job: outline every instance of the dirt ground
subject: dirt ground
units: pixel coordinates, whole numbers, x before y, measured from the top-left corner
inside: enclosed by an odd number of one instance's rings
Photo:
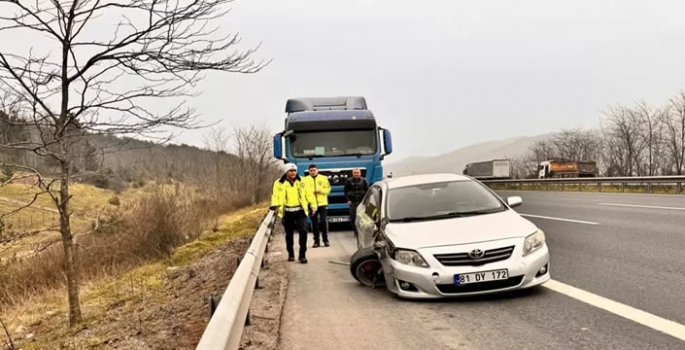
[[[282,225],[276,223],[266,258],[268,262],[266,268],[261,270],[259,277],[259,284],[260,288],[255,290],[251,305],[251,324],[244,329],[240,350],[274,350],[278,348],[280,337],[281,316],[283,311],[288,283],[288,270],[286,265],[285,244]]]
[[[194,349],[203,333],[209,318],[208,299],[210,295],[222,295],[237,267],[237,258],[242,256],[249,246],[249,238],[243,238],[234,240],[189,266],[170,271],[164,281],[164,287],[157,292],[164,295],[149,298],[150,303],[143,301],[135,308],[122,308],[111,304],[107,317],[98,328],[85,331],[83,337],[88,337],[88,333],[103,334],[119,334],[116,338],[106,340],[104,344],[113,349]]]

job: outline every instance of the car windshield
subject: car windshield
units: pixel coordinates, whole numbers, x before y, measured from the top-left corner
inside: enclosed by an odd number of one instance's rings
[[[424,184],[390,189],[387,194],[387,215],[390,222],[403,221],[433,220],[449,218],[488,214],[507,210],[500,200],[482,185],[474,181],[466,180]]]
[[[307,132],[300,132],[293,135],[289,138],[291,155],[295,158],[330,157],[358,155],[374,155],[376,148],[376,135],[375,130],[352,130],[348,131],[329,131]]]

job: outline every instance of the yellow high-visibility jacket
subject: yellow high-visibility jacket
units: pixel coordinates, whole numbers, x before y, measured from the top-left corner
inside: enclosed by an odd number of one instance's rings
[[[331,191],[330,183],[328,178],[319,174],[316,178],[309,175],[304,177],[304,182],[308,188],[308,191],[314,193],[314,191],[318,190],[322,193],[314,194],[315,203],[317,207],[326,206],[328,205],[328,196]]]
[[[271,206],[276,206],[278,217],[283,218],[286,207],[294,207],[301,206],[305,213],[309,214],[309,209],[314,210],[318,210],[315,202],[313,193],[298,175],[292,184],[289,180],[288,182],[286,175],[284,175],[274,182],[271,201]]]

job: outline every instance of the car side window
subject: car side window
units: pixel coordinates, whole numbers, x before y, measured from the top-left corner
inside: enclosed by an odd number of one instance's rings
[[[377,214],[379,209],[379,195],[378,188],[376,187],[372,187],[369,191],[368,201],[365,205],[365,214],[372,218],[374,218],[374,214]]]

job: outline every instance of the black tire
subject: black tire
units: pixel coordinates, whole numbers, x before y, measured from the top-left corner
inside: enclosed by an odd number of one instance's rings
[[[350,259],[350,271],[353,277],[361,284],[368,287],[378,287],[385,286],[385,281],[380,261],[376,253],[369,247],[356,251]],[[373,281],[374,276],[376,280],[374,285]]]

